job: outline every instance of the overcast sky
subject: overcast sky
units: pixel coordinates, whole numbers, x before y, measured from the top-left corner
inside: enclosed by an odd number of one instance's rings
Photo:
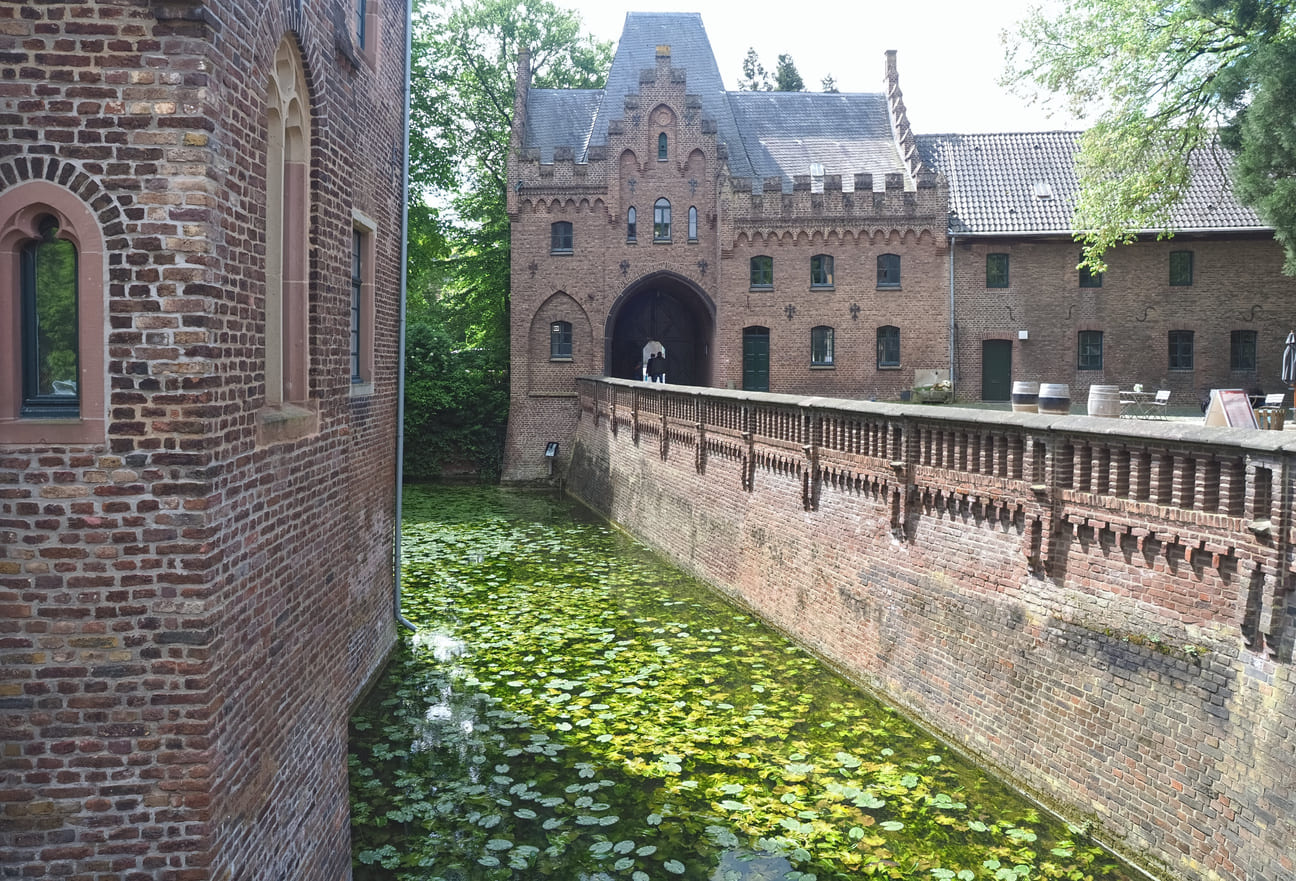
[[[918,134],[1038,131],[1081,128],[1085,125],[1061,113],[1049,116],[1047,107],[1031,106],[998,84],[1005,55],[999,32],[1013,27],[1038,0],[996,0],[992,3],[949,0],[894,2],[826,0],[803,4],[790,0],[553,0],[557,5],[578,11],[588,32],[613,43],[619,38],[627,11],[700,12],[727,89],[736,89],[748,48],[755,48],[766,70],[773,74],[779,54],[790,54],[809,91],[820,91],[823,76],[831,74],[842,92],[882,92],[885,50],[897,49],[900,85],[912,125]]]

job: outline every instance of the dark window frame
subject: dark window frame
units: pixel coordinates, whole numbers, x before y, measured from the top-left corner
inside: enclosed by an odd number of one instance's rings
[[[568,221],[556,221],[551,224],[551,233],[550,254],[572,254],[574,250],[574,235],[573,224]]]
[[[637,212],[635,206],[630,206],[627,211],[627,243],[637,243]]]
[[[668,137],[664,131],[658,134],[657,161],[662,162],[668,161],[669,156]]]
[[[812,367],[835,367],[835,328],[831,326],[821,325],[811,328],[811,353],[810,362]]]
[[[749,269],[750,275],[749,290],[765,290],[772,289],[774,285],[773,278],[773,257],[768,255],[756,255],[749,260]]]
[[[1190,250],[1178,250],[1169,252],[1168,266],[1170,286],[1192,286],[1194,282],[1194,252]]]
[[[364,259],[365,241],[365,233],[361,229],[353,228],[353,246],[351,279],[350,328],[350,350],[351,382],[355,384],[364,382],[362,367],[362,316],[364,276],[366,267]]]
[[[47,214],[39,223],[40,238],[30,239],[22,246],[19,257],[20,273],[20,339],[22,370],[22,390],[19,416],[27,418],[79,418],[81,409],[80,368],[80,310],[79,269],[80,253],[75,243],[59,235],[58,220]],[[42,331],[41,310],[49,303],[42,303],[41,252],[46,249],[69,252],[71,258],[70,279],[71,313],[68,326],[55,331],[56,335],[69,337],[72,360],[71,372],[73,387],[71,393],[42,390],[42,354],[48,347],[42,345],[42,340],[51,338],[51,334]],[[57,383],[67,383],[66,379],[51,380],[49,384],[57,390]]]
[[[573,359],[572,333],[571,322],[560,320],[550,321],[550,361],[569,361]]]
[[[815,254],[810,259],[810,288],[825,290],[835,288],[834,263],[833,256],[828,254]]]
[[[1231,330],[1230,335],[1230,371],[1256,373],[1258,361],[1257,357],[1258,335],[1255,330]]]
[[[878,255],[877,260],[877,289],[901,289],[901,267],[902,263],[900,255],[892,253]]]
[[[886,369],[901,367],[900,344],[901,340],[899,327],[891,325],[885,325],[877,328],[876,336],[877,340],[877,360],[876,365],[878,369]]]
[[[1168,334],[1168,369],[1172,371],[1190,371],[1194,369],[1194,331],[1188,330],[1170,330]]]
[[[986,287],[995,289],[1006,288],[1010,287],[1010,256],[1007,252],[986,253]]]
[[[1082,330],[1077,332],[1077,370],[1084,371],[1103,370],[1103,357],[1104,335],[1102,330]]]

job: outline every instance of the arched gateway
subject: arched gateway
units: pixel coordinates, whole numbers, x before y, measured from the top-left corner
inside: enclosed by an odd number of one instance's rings
[[[639,379],[642,375],[641,367],[645,343],[654,340],[665,346],[667,381],[676,384],[708,386],[711,375],[711,346],[714,328],[715,307],[709,297],[692,283],[678,275],[662,272],[640,279],[627,288],[609,311],[605,333],[605,374],[616,378]]]

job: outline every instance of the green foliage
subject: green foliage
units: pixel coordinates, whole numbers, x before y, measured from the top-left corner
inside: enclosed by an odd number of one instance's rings
[[[611,60],[611,47],[581,34],[579,18],[545,0],[522,5],[506,0],[419,0],[415,10],[411,80],[409,247],[407,397],[406,440],[406,474],[415,479],[435,475],[446,460],[467,459],[484,466],[500,453],[497,436],[505,419],[509,338],[509,224],[506,212],[507,151],[512,127],[519,50],[528,49],[534,88],[597,88]],[[486,473],[499,473],[497,457]]]
[[[837,85],[835,78],[830,74],[823,76],[821,83],[821,91],[825,93],[837,93],[840,91]]]
[[[797,92],[805,90],[804,82],[789,54],[780,54],[777,61],[774,90],[778,91]]]
[[[404,475],[408,481],[438,479],[446,466],[471,468],[483,479],[496,479],[500,471],[508,406],[508,350],[499,346],[457,350],[441,326],[419,322],[408,326],[406,346],[405,443]]]
[[[1078,161],[1081,189],[1074,225],[1084,231],[1084,263],[1091,271],[1104,271],[1103,254],[1114,245],[1130,242],[1139,230],[1155,230],[1169,236],[1169,210],[1183,196],[1190,180],[1190,156],[1210,161],[1219,127],[1233,124],[1241,193],[1276,230],[1288,253],[1288,271],[1296,271],[1292,245],[1296,229],[1293,200],[1282,185],[1296,170],[1291,146],[1296,138],[1296,94],[1291,89],[1290,63],[1296,43],[1296,20],[1291,3],[1258,0],[1080,0],[1054,14],[1037,7],[1005,42],[1009,45],[1007,83],[1062,97],[1073,115],[1098,117],[1083,137]]]
[[[543,878],[715,881],[844,881],[865,876],[895,879],[1129,879],[1104,852],[965,763],[906,720],[827,671],[817,660],[613,530],[546,496],[463,487],[406,490],[404,529],[405,612],[420,626],[352,722],[350,770],[356,881]]]

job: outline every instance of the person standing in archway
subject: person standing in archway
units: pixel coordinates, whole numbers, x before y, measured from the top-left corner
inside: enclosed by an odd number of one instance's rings
[[[664,354],[659,351],[653,354],[649,359],[647,366],[647,373],[650,382],[664,382],[665,368],[665,361]]]

